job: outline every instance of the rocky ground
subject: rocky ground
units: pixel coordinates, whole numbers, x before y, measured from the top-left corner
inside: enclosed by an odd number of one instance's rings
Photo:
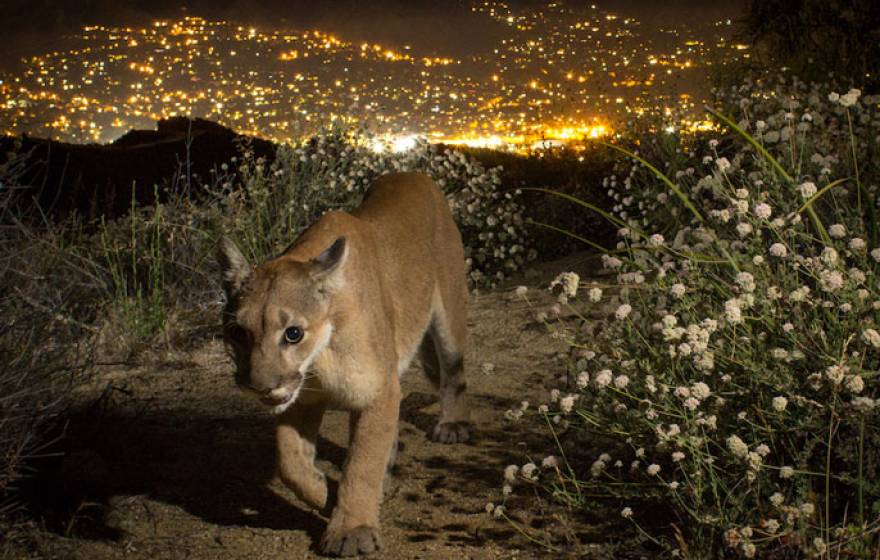
[[[14,557],[81,559],[135,558],[140,559],[313,558],[326,520],[300,503],[275,479],[272,417],[232,388],[232,366],[213,326],[192,331],[188,342],[137,363],[101,366],[97,375],[81,389],[77,400],[86,404],[67,428],[65,456],[54,476],[40,482],[37,493],[46,521],[32,530],[10,554]],[[475,435],[468,444],[447,445],[431,442],[426,436],[436,421],[438,406],[434,392],[415,365],[402,381],[404,394],[401,410],[401,450],[393,481],[381,509],[385,548],[377,557],[394,559],[531,558],[547,554],[518,533],[512,525],[485,513],[486,502],[499,501],[503,467],[512,462],[522,463],[530,448],[547,449],[547,435],[531,423],[508,423],[503,414],[523,401],[545,402],[554,374],[560,370],[556,355],[565,349],[534,318],[536,309],[553,301],[544,288],[529,293],[532,306],[512,292],[517,283],[540,289],[560,270],[577,269],[587,274],[597,265],[588,257],[575,257],[548,265],[499,289],[473,295],[470,309],[467,359]],[[318,449],[320,466],[335,479],[344,458],[348,430],[346,414],[332,412],[325,420]],[[575,550],[601,556],[601,548]],[[589,536],[589,528],[579,528],[576,533]]]

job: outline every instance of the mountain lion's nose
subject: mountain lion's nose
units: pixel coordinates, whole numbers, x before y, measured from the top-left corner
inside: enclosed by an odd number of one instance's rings
[[[278,388],[266,392],[261,395],[260,400],[265,404],[271,406],[277,406],[286,403],[292,397],[292,393],[288,390],[284,388]]]

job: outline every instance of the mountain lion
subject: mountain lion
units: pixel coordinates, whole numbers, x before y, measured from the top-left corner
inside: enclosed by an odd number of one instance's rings
[[[350,443],[336,502],[320,545],[322,553],[346,556],[369,553],[380,548],[379,513],[384,474],[396,456],[400,397],[399,379],[418,352],[426,374],[440,392],[441,412],[432,439],[450,444],[470,437],[462,354],[465,340],[467,292],[464,250],[445,195],[427,176],[413,173],[383,175],[372,185],[362,205],[352,212],[328,212],[298,238],[281,256],[253,268],[231,240],[223,238],[218,251],[228,303],[224,313],[224,335],[237,366],[236,383],[257,396],[277,417],[278,472],[282,481],[307,503],[318,509],[327,506],[326,476],[314,466],[315,444],[323,414],[328,408],[348,410],[350,414]]]

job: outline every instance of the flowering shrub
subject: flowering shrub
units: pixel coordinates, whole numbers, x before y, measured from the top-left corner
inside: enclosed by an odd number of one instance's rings
[[[430,175],[448,196],[453,215],[462,233],[472,282],[477,285],[493,285],[535,257],[535,252],[527,249],[522,212],[512,193],[502,191],[498,168],[487,170],[477,162],[459,152],[418,141],[404,151],[377,148],[375,141],[365,134],[328,131],[299,145],[279,147],[276,159],[271,163],[245,155],[235,174],[226,169],[213,193],[219,210],[216,216],[219,227],[241,240],[257,263],[276,254],[326,211],[334,209],[351,210],[359,204],[368,187],[379,175],[392,171],[417,171]]]
[[[720,140],[678,142],[664,166],[648,168],[640,161],[607,185],[618,202],[612,220],[620,227],[617,250],[604,256],[602,265],[616,275],[616,283],[586,285],[570,275],[559,277],[560,300],[574,307],[604,305],[610,319],[597,334],[591,322],[555,323],[556,334],[566,336],[573,350],[565,382],[538,411],[553,429],[560,448],[526,476],[515,464],[506,471],[506,484],[539,485],[567,504],[585,505],[584,495],[598,492],[620,504],[620,514],[637,528],[641,538],[674,554],[701,557],[770,555],[787,551],[814,557],[866,556],[877,549],[880,509],[880,423],[878,419],[880,352],[880,257],[876,224],[878,168],[868,156],[877,152],[880,117],[876,99],[853,90],[842,95],[796,83],[767,92],[747,87],[727,93],[726,101],[740,108],[739,124],[729,121],[730,133]],[[609,446],[587,461],[581,456],[587,439]],[[657,505],[672,515],[673,524],[658,522]]]

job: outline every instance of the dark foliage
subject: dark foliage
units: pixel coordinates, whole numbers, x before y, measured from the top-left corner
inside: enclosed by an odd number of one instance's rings
[[[588,144],[583,151],[557,149],[526,155],[483,149],[459,149],[478,160],[488,168],[502,166],[503,186],[508,190],[536,188],[548,189],[588,202],[609,211],[613,203],[602,186],[603,179],[612,173],[615,155],[612,151],[597,145]],[[538,224],[547,224],[612,249],[616,230],[599,215],[563,198],[543,192],[524,190],[520,196],[525,216],[534,223],[530,231],[532,244],[539,252],[539,260],[557,258],[578,250],[590,250],[584,243]]]
[[[880,3],[875,0],[752,0],[742,21],[745,38],[756,48],[756,52],[765,64],[788,67],[803,79],[825,81],[830,75],[858,87],[875,87],[880,84]]]

